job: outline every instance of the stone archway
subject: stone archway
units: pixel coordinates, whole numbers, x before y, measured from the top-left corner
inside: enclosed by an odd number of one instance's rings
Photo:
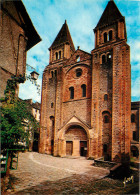
[[[65,131],[64,138],[66,145],[66,155],[79,156],[87,156],[87,143],[88,137],[87,139],[87,134],[84,128],[79,125],[72,125]]]

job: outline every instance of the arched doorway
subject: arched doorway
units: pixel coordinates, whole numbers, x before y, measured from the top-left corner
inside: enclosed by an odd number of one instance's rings
[[[132,157],[134,157],[138,158],[139,156],[139,151],[137,147],[135,146],[131,146],[131,153]]]
[[[34,133],[33,147],[33,151],[38,152],[38,147],[39,133],[37,132]]]
[[[79,125],[73,125],[69,127],[65,133],[64,138],[66,142],[66,155],[79,156],[87,156],[87,134],[84,128]]]

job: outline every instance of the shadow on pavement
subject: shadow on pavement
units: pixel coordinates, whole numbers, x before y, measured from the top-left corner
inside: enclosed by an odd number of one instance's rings
[[[97,179],[90,177],[92,176],[88,177],[87,175],[82,175],[74,174],[73,176],[65,178],[66,179],[61,179],[57,181],[46,181],[34,186],[32,186],[26,189],[11,193],[12,194],[24,195],[29,194],[50,194],[48,195],[57,194],[104,194],[138,194],[139,190],[138,192],[139,185],[140,184],[136,183],[129,185],[125,188],[124,189],[122,181],[118,180],[116,180],[106,177],[102,179]]]

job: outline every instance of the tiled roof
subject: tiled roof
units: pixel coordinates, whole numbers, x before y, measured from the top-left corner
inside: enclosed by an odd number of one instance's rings
[[[109,24],[110,24],[115,21],[119,19],[123,18],[123,17],[116,5],[113,0],[112,0],[110,1],[109,1],[99,21],[95,29],[102,26]]]
[[[75,51],[75,48],[70,34],[68,26],[66,20],[65,21],[65,22],[59,32],[55,39],[50,48],[53,48],[67,42],[71,45],[72,50]]]
[[[40,108],[41,104],[38,102],[34,102],[36,103],[32,103],[32,107],[37,109],[40,110]]]

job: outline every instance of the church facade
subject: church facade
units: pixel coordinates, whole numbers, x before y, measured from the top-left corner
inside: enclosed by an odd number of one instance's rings
[[[94,29],[95,39],[95,47],[89,54],[78,47],[76,51],[66,21],[63,25],[51,46],[49,49],[50,53],[50,60],[43,73],[42,90],[40,129],[40,137],[39,152],[48,154],[52,154],[55,156],[68,156],[66,155],[91,157],[95,158],[104,157],[105,160],[109,160],[117,162],[125,162],[129,160],[130,152],[130,128],[131,122],[130,118],[131,114],[131,77],[130,54],[130,48],[127,42],[125,19],[118,9],[114,1],[109,1],[97,25]]]

